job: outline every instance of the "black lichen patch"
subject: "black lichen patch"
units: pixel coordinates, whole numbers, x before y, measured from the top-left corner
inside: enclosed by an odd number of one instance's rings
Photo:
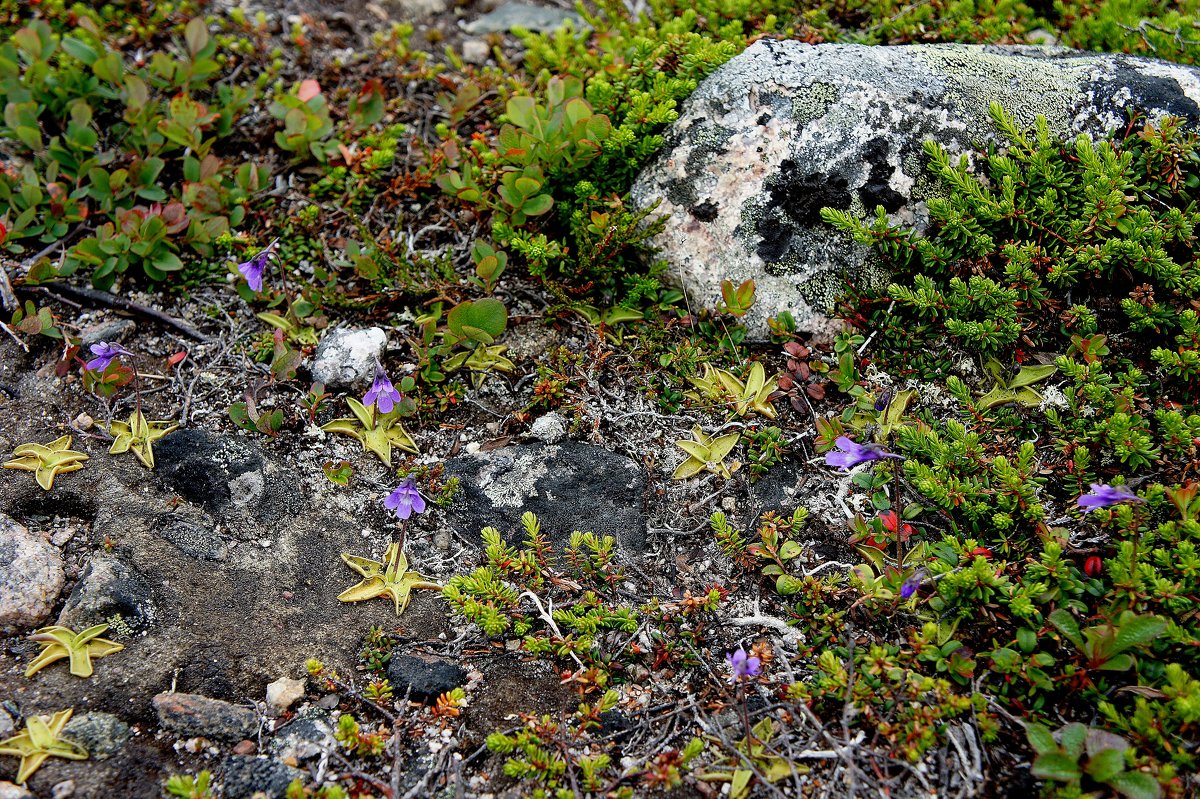
[[[767,181],[767,193],[769,198],[756,223],[756,229],[759,239],[757,253],[765,263],[781,261],[788,251],[795,229],[820,224],[820,212],[823,207],[848,208],[852,200],[848,182],[844,177],[817,172],[805,174],[792,159],[785,159],[781,164],[779,172]]]
[[[1132,98],[1131,105],[1136,108],[1157,109],[1184,118],[1193,126],[1200,123],[1200,108],[1194,100],[1187,96],[1177,80],[1167,77],[1148,74],[1133,67],[1123,58],[1118,58],[1113,81],[1104,87],[1096,87],[1090,92],[1098,107],[1110,101],[1114,87],[1128,87]],[[1112,110],[1124,112],[1119,108],[1114,106]]]
[[[866,181],[859,192],[863,205],[870,210],[882,205],[887,212],[892,213],[900,209],[904,204],[906,198],[898,192],[891,188],[889,181],[893,170],[887,160],[888,146],[883,138],[875,138],[863,146],[863,158],[871,168]]]
[[[702,222],[712,222],[718,216],[719,208],[717,204],[709,200],[694,206],[689,209],[689,213],[698,220]]]

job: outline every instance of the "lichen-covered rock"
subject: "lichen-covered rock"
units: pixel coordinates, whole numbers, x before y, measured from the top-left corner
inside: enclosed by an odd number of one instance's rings
[[[642,468],[632,460],[600,447],[566,440],[558,444],[519,445],[450,459],[445,466],[449,475],[461,478],[460,491],[447,513],[447,522],[475,541],[486,526],[496,527],[508,541],[523,541],[525,536],[520,520],[525,511],[533,512],[539,519],[543,533],[556,548],[564,546],[573,530],[613,536],[624,554],[637,557],[644,551],[647,519],[642,509],[646,480]]]
[[[53,545],[7,516],[0,514],[0,631],[9,632],[36,626],[46,619],[64,585],[64,574],[61,554]]]
[[[321,340],[310,370],[314,379],[328,386],[345,387],[369,383],[374,371],[376,361],[382,358],[387,342],[386,332],[380,328],[374,327],[365,329],[336,328],[327,332]]]
[[[756,280],[759,298],[746,320],[752,334],[766,335],[766,318],[790,310],[802,330],[829,335],[834,323],[826,316],[845,277],[861,285],[881,284],[887,277],[869,251],[823,223],[819,212],[826,206],[870,216],[881,205],[894,223],[926,224],[926,200],[940,190],[929,174],[921,142],[933,138],[953,153],[970,153],[996,136],[987,108],[996,100],[1025,127],[1043,114],[1055,135],[1098,134],[1126,123],[1128,109],[1143,109],[1153,118],[1169,113],[1200,122],[1200,69],[1135,57],[1029,47],[934,45],[887,47],[803,43],[762,39],[707,78],[685,104],[658,158],[642,173],[632,191],[642,208],[661,198],[659,211],[671,214],[665,231],[654,240],[696,307],[716,305],[722,280]]]
[[[122,748],[132,735],[130,727],[118,717],[109,713],[94,711],[73,716],[64,729],[64,737],[76,742],[83,746],[92,760],[104,760],[110,758]]]

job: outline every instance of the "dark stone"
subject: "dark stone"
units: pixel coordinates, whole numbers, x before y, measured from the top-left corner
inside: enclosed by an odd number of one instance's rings
[[[134,632],[142,632],[166,621],[160,611],[162,588],[156,588],[154,581],[136,571],[132,566],[114,557],[98,556],[89,561],[59,616],[59,623],[70,627],[84,627],[104,622],[116,615]]]
[[[177,693],[163,693],[153,697],[152,704],[158,715],[161,727],[182,737],[201,736],[234,742],[253,736],[258,730],[258,715],[250,709],[200,695]]]
[[[597,732],[598,737],[607,738],[611,736],[615,742],[619,742],[626,738],[634,725],[631,719],[625,714],[618,710],[608,710],[599,715],[600,726]]]
[[[640,556],[644,550],[647,520],[643,508],[646,482],[643,468],[628,458],[596,446],[570,441],[557,444],[529,444],[450,459],[446,464],[447,474],[461,478],[461,490],[447,513],[447,521],[469,539],[478,540],[482,528],[496,527],[508,541],[519,542],[525,538],[520,517],[528,510],[538,517],[543,534],[560,551],[574,530],[612,536],[626,556]]]
[[[102,712],[89,712],[71,718],[63,732],[63,737],[79,743],[86,749],[91,759],[98,760],[105,760],[117,753],[131,737],[130,726],[114,715]]]
[[[457,664],[441,659],[420,657],[398,650],[394,650],[387,669],[387,676],[397,698],[407,695],[411,700],[426,703],[433,703],[442,694],[465,684],[467,677],[467,671]]]
[[[231,755],[225,759],[223,766],[224,786],[223,796],[227,799],[249,799],[257,793],[262,793],[269,799],[284,799],[289,783],[302,776],[298,770],[276,760],[259,756]]]

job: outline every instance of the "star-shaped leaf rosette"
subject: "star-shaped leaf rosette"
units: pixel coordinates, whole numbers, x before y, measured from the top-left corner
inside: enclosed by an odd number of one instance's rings
[[[83,469],[83,461],[88,460],[89,455],[71,450],[72,437],[68,435],[47,444],[28,443],[20,445],[14,449],[14,458],[4,463],[3,468],[33,472],[37,482],[45,491],[51,491],[56,475]]]
[[[108,431],[115,441],[109,451],[111,455],[131,452],[147,469],[154,469],[155,465],[153,449],[153,442],[173,431],[179,426],[172,421],[148,421],[140,410],[135,410],[127,422],[117,421],[111,422]]]
[[[70,628],[62,626],[51,626],[39,629],[30,639],[41,646],[42,650],[25,671],[25,677],[31,677],[42,669],[62,659],[69,659],[70,673],[76,677],[87,678],[93,674],[92,658],[100,658],[124,650],[124,645],[99,637],[109,628],[109,624],[99,624],[86,629],[76,635]]]
[[[678,440],[674,442],[690,457],[677,467],[673,475],[673,479],[680,480],[688,478],[702,471],[708,471],[729,479],[740,466],[739,462],[729,466],[723,462],[740,439],[740,433],[731,433],[718,437],[706,435],[697,425],[693,430],[693,440]]]
[[[415,571],[409,571],[407,559],[398,543],[393,542],[387,546],[382,562],[343,553],[342,558],[347,565],[363,576],[363,580],[339,594],[337,598],[343,602],[358,602],[388,596],[393,599],[397,615],[401,615],[409,604],[411,591],[415,588],[441,590],[441,586]]]
[[[416,443],[400,422],[400,418],[411,401],[404,398],[401,392],[394,387],[382,366],[377,364],[374,381],[361,402],[354,398],[346,398],[353,416],[335,419],[322,426],[321,430],[350,436],[356,439],[364,448],[376,454],[386,465],[391,466],[391,456],[393,447],[415,454],[419,454]]]
[[[65,709],[54,714],[49,719],[39,716],[29,716],[26,721],[26,728],[23,732],[0,742],[0,755],[11,755],[21,758],[16,780],[17,784],[24,784],[33,773],[51,756],[72,760],[87,760],[88,752],[78,744],[60,737],[72,714],[73,709]]]

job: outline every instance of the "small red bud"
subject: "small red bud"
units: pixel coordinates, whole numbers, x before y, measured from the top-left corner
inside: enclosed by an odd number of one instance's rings
[[[1102,573],[1103,567],[1101,557],[1092,555],[1085,560],[1084,570],[1089,577],[1095,578]]]

